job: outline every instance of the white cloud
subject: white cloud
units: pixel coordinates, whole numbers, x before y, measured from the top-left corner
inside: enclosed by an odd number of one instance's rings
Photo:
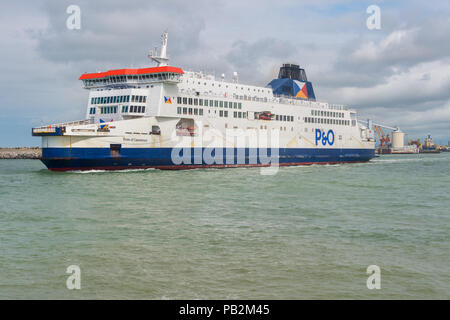
[[[412,67],[406,71],[394,74],[385,79],[384,82],[371,87],[364,88],[354,87],[345,87],[335,91],[335,94],[331,98],[340,100],[347,104],[358,105],[364,105],[365,107],[378,106],[385,106],[393,108],[405,108],[405,104],[409,104],[409,108],[412,109],[422,102],[438,101],[450,98],[450,63],[443,61],[434,61],[436,62],[423,63]]]
[[[328,0],[312,1],[285,0],[275,3],[271,1],[201,1],[162,0],[148,1],[130,0],[89,1],[80,0],[77,4],[82,8],[82,30],[75,32],[65,29],[66,9],[71,1],[24,2],[10,2],[3,5],[0,15],[2,46],[0,53],[0,66],[5,76],[0,79],[0,104],[3,120],[25,118],[28,122],[17,128],[22,135],[29,137],[29,128],[38,121],[67,120],[83,116],[87,92],[82,89],[78,79],[80,73],[124,67],[149,65],[146,52],[158,43],[160,32],[169,28],[169,52],[173,64],[188,69],[197,69],[230,75],[234,71],[239,71],[240,81],[263,85],[267,84],[283,62],[295,62],[305,67],[308,77],[313,82],[318,99],[339,103],[346,103],[356,107],[363,113],[391,125],[401,123],[406,130],[435,130],[437,136],[450,135],[444,121],[448,121],[450,58],[450,32],[449,5],[444,3],[425,8],[420,1],[401,1],[395,4],[381,2],[382,14],[382,30],[370,31],[365,27],[366,7],[373,2],[332,1]]]

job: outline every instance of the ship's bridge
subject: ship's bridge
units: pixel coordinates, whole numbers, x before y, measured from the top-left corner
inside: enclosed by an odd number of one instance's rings
[[[103,87],[125,88],[134,86],[137,84],[141,84],[158,82],[173,83],[178,83],[181,81],[181,77],[184,73],[182,69],[180,68],[169,66],[158,66],[160,67],[155,67],[135,69],[124,69],[110,70],[105,72],[89,73],[84,74],[78,79],[83,81],[83,86],[87,89]]]

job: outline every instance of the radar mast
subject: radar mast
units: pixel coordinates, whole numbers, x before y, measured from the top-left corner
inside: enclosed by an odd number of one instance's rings
[[[168,65],[169,58],[167,56],[167,47],[168,33],[166,30],[161,36],[161,48],[159,57],[157,54],[157,49],[154,50],[149,53],[148,57],[157,63],[159,67]]]

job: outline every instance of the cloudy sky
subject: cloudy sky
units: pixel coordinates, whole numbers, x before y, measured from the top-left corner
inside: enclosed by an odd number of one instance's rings
[[[160,34],[168,28],[170,64],[189,70],[200,70],[218,75],[224,72],[229,79],[233,71],[239,72],[240,82],[265,86],[277,73],[279,66],[284,62],[295,62],[306,68],[308,79],[313,83],[318,100],[346,104],[358,110],[360,118],[370,118],[385,125],[399,126],[412,138],[424,138],[429,132],[439,144],[450,141],[450,1],[415,1],[279,0],[275,1],[249,0],[191,0],[187,1],[173,0],[31,1],[4,1],[0,15],[1,48],[0,53],[0,146],[39,145],[40,139],[31,137],[31,127],[51,123],[80,119],[84,117],[88,93],[77,79],[82,73],[129,67],[144,67],[152,65],[147,57],[148,51],[159,44]],[[81,30],[70,30],[66,28],[67,8],[71,3],[81,7]],[[381,8],[381,30],[369,30],[365,24],[369,15],[365,10],[373,3]]]

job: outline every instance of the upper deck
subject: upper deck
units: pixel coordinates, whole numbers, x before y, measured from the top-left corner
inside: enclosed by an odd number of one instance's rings
[[[79,80],[82,80],[84,88],[89,89],[95,89],[103,87],[121,88],[132,87],[139,84],[157,82],[162,82],[177,83],[181,81],[180,76],[184,74],[183,70],[179,68],[170,66],[159,66],[161,67],[156,67],[133,69],[123,69],[111,70],[104,72],[90,73],[86,73],[80,76]]]

